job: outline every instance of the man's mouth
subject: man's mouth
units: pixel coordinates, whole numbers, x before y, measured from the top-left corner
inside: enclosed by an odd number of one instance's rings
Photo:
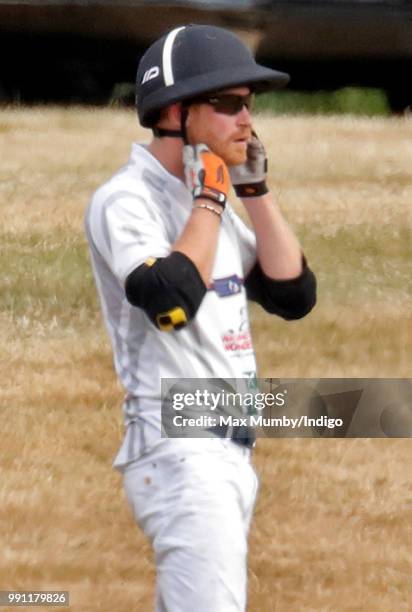
[[[239,135],[236,139],[235,137],[234,142],[238,143],[247,144],[251,137],[251,135],[247,134],[243,134],[245,135]]]

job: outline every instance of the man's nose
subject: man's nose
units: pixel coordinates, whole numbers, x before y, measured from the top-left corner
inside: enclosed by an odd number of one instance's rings
[[[248,107],[247,107],[245,103],[242,107],[241,111],[237,114],[237,121],[238,125],[243,125],[250,126],[252,123],[252,118],[251,113]]]

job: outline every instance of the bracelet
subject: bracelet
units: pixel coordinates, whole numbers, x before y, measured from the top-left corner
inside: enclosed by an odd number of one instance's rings
[[[192,208],[205,209],[210,210],[220,217],[222,216],[222,211],[220,211],[214,207],[207,204],[196,204],[192,206],[194,207]]]

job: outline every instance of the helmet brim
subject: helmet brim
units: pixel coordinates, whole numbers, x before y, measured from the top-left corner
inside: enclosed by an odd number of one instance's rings
[[[288,74],[255,64],[250,66],[243,66],[238,70],[227,71],[223,70],[197,75],[163,90],[160,96],[158,91],[145,97],[140,107],[138,100],[138,107],[139,115],[145,118],[141,122],[144,127],[152,127],[154,119],[157,115],[159,110],[171,104],[183,101],[192,97],[237,86],[248,86],[257,94],[280,89],[286,86],[290,79]],[[150,112],[145,111],[150,108]]]

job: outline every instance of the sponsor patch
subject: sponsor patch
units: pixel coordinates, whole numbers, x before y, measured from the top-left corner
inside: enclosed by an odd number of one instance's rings
[[[215,291],[219,297],[225,297],[237,294],[241,292],[242,287],[243,283],[243,279],[236,275],[234,275],[227,277],[213,280],[210,290]]]

